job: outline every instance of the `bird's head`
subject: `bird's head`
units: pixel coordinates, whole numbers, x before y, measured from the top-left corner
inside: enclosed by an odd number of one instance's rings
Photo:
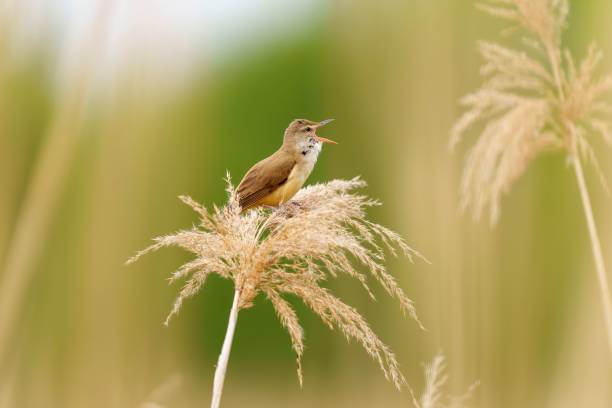
[[[333,121],[333,119],[327,119],[320,122],[316,122],[304,119],[296,119],[291,122],[285,132],[284,139],[284,143],[290,147],[299,148],[304,145],[312,144],[316,144],[319,149],[322,143],[325,143],[338,144],[331,140],[321,137],[316,134],[317,129]]]

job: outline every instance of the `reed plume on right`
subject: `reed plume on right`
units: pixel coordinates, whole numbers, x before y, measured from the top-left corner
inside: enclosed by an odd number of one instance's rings
[[[464,97],[461,102],[466,111],[451,130],[451,149],[458,144],[468,129],[475,127],[482,129],[479,138],[468,154],[461,181],[461,206],[463,210],[470,209],[475,219],[479,219],[484,211],[488,210],[491,224],[495,224],[499,216],[501,199],[534,159],[544,152],[561,152],[567,155],[570,164],[574,171],[587,223],[598,280],[605,321],[609,350],[612,359],[612,304],[601,246],[583,171],[582,161],[590,163],[597,171],[603,188],[607,190],[607,185],[591,143],[591,138],[601,138],[612,146],[611,105],[604,99],[612,90],[612,76],[598,77],[595,72],[603,54],[594,44],[581,61],[577,61],[561,41],[561,34],[567,27],[569,5],[567,0],[489,0],[477,5],[481,10],[507,21],[512,25],[507,33],[520,36],[522,46],[518,48],[505,47],[497,43],[481,42],[479,46],[484,62],[480,70],[485,82],[480,88]]]

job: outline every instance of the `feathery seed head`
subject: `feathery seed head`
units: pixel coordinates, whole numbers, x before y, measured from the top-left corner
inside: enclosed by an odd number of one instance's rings
[[[410,389],[413,405],[417,408],[461,408],[465,406],[465,402],[470,399],[475,390],[479,385],[478,381],[474,382],[463,395],[457,396],[448,396],[444,394],[444,388],[448,380],[448,376],[446,372],[446,358],[440,351],[430,363],[425,365],[424,369],[425,375],[425,386],[420,398],[417,398],[413,390]]]
[[[461,104],[467,109],[451,130],[450,147],[454,148],[470,128],[481,124],[480,137],[467,156],[461,183],[461,208],[471,210],[475,219],[479,219],[483,212],[488,209],[491,224],[495,224],[499,216],[501,199],[524,172],[531,161],[542,153],[550,151],[564,151],[571,157],[577,153],[593,164],[605,186],[596,157],[587,138],[589,134],[598,135],[612,145],[612,126],[609,120],[612,107],[602,98],[612,91],[612,77],[595,80],[595,70],[603,55],[594,45],[582,62],[577,66],[570,53],[561,47],[561,33],[565,27],[569,9],[568,0],[488,0],[478,6],[489,13],[512,22],[525,33],[524,43],[531,45],[529,52],[505,47],[494,43],[480,42],[479,49],[484,61],[480,72],[486,80],[481,87],[461,100]]]
[[[387,378],[398,388],[405,383],[394,354],[376,335],[362,316],[353,308],[344,303],[320,284],[329,277],[345,274],[358,280],[372,298],[367,276],[352,263],[352,258],[362,264],[390,295],[398,300],[402,309],[418,321],[414,305],[383,265],[385,247],[394,254],[398,250],[411,259],[422,256],[408,246],[397,233],[367,220],[365,210],[379,203],[352,191],[366,184],[358,178],[350,180],[336,180],[303,188],[292,200],[274,211],[255,209],[242,214],[236,198],[236,193],[228,177],[228,204],[211,212],[189,197],[181,197],[182,201],[194,209],[200,217],[200,225],[192,229],[156,238],[154,244],[134,256],[129,262],[134,262],[144,254],[169,246],[177,246],[195,254],[195,259],[182,266],[170,276],[172,282],[181,279],[186,280],[165,323],[179,311],[184,300],[196,294],[204,284],[207,277],[213,273],[232,280],[240,294],[239,309],[251,307],[257,295],[262,293],[270,300],[282,325],[288,331],[297,359],[298,374],[301,384],[302,378],[300,361],[304,350],[303,332],[293,307],[281,295],[290,294],[297,296],[331,328],[338,328],[346,338],[358,341],[379,365]]]

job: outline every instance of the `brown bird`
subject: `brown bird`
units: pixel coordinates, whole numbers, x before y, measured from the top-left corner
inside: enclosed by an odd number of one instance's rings
[[[312,171],[322,148],[323,143],[337,143],[333,141],[316,135],[316,129],[334,120],[330,119],[317,122],[302,119],[293,120],[285,131],[283,144],[274,154],[254,165],[246,174],[238,186],[237,193],[242,211],[259,206],[278,206],[290,200],[301,188]]]

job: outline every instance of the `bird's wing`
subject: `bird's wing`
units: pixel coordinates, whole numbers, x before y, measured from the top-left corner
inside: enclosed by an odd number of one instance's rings
[[[247,173],[239,185],[237,191],[239,199],[239,204],[244,211],[256,205],[259,201],[273,192],[282,185],[287,182],[288,178],[296,163],[296,161],[292,158],[285,157],[275,154],[253,166]]]

